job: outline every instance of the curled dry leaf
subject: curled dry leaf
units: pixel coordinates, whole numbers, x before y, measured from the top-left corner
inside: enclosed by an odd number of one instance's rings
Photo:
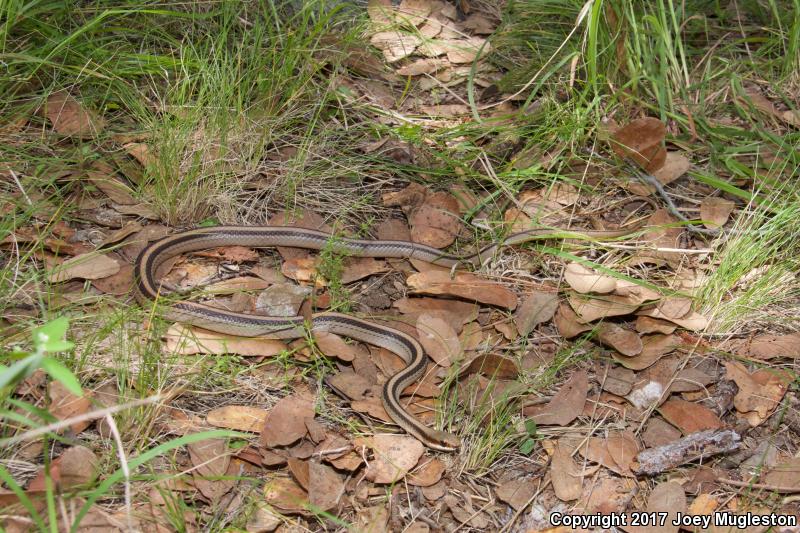
[[[133,285],[133,266],[129,264],[121,264],[118,272],[109,276],[103,278],[92,280],[92,285],[97,289],[104,293],[119,296],[131,293]]]
[[[699,331],[705,328],[708,324],[708,319],[696,311],[690,311],[686,316],[679,318],[671,318],[666,315],[657,307],[652,307],[652,308],[640,310],[637,314],[641,316],[646,316],[659,319],[666,320],[686,329],[692,331]]]
[[[691,162],[682,153],[674,151],[667,151],[664,165],[652,172],[652,176],[656,178],[662,185],[666,185],[679,178],[687,172],[691,167]],[[655,192],[655,187],[651,184],[646,184],[639,181],[631,181],[627,187],[630,191],[637,195],[646,196]]]
[[[658,409],[661,414],[667,421],[681,430],[686,435],[705,430],[712,430],[721,428],[723,424],[715,413],[705,406],[676,398],[672,398],[660,406]]]
[[[700,214],[704,224],[707,228],[714,229],[724,226],[735,207],[735,203],[720,197],[710,197],[703,199],[700,208]]]
[[[120,263],[108,255],[99,254],[91,252],[71,258],[52,269],[48,275],[48,281],[51,283],[57,283],[66,281],[77,278],[81,279],[94,280],[114,275],[120,270]]]
[[[594,328],[589,324],[583,323],[578,316],[568,304],[561,303],[554,317],[554,322],[561,336],[568,339],[572,338],[584,332],[589,331]]]
[[[84,446],[73,446],[64,451],[58,459],[60,471],[60,486],[65,489],[85,485],[92,482],[96,478],[100,464],[100,460],[92,450]]]
[[[248,533],[269,533],[275,530],[282,522],[282,517],[264,502],[257,502],[253,513],[249,518],[246,525],[246,529]]]
[[[322,287],[327,286],[327,282],[320,274],[317,269],[318,259],[310,257],[287,258],[281,265],[281,270],[282,274],[289,278],[302,283],[312,283],[318,287]]]
[[[587,323],[603,318],[626,315],[630,314],[638,308],[638,304],[630,303],[630,298],[611,295],[595,296],[591,297],[580,295],[576,293],[571,293],[568,297],[568,301],[575,312],[580,318],[582,322]]]
[[[61,135],[87,138],[95,136],[103,130],[105,124],[102,118],[83,106],[66,91],[62,90],[52,94],[48,97],[45,107],[45,115],[51,123],[55,131]]]
[[[411,275],[407,280],[407,284],[411,287],[413,293],[435,295],[448,295],[509,309],[515,309],[517,305],[517,299],[516,294],[501,284],[485,280],[477,276],[466,273],[456,273],[452,280],[448,272],[436,271],[427,271]]]
[[[415,438],[403,435],[380,434],[372,436],[371,447],[374,451],[375,457],[373,461],[369,463],[366,472],[367,479],[379,484],[388,484],[393,483],[403,478],[418,462],[424,451],[424,445]]]
[[[295,394],[283,398],[269,411],[261,431],[260,443],[266,447],[285,446],[292,444],[307,434],[306,419],[313,419],[315,414],[313,401],[305,396]]]
[[[653,318],[645,316],[638,316],[635,325],[635,329],[642,334],[655,333],[659,333],[668,335],[674,332],[676,328],[676,325],[663,320]]]
[[[789,374],[785,372],[766,368],[755,371],[751,375],[741,363],[734,361],[729,361],[725,363],[727,378],[735,381],[739,389],[734,399],[734,405],[743,418],[747,420],[750,425],[754,427],[764,422],[775,410],[787,392],[789,384],[793,381]]]
[[[770,485],[800,489],[800,457],[795,457],[778,464],[769,470],[764,477],[763,482]]]
[[[534,420],[538,425],[556,425],[563,426],[569,423],[580,415],[586,401],[588,389],[588,376],[584,370],[578,370],[562,386],[557,393],[548,404],[531,406],[524,409],[524,414]]]
[[[343,269],[341,275],[341,282],[345,284],[354,282],[378,273],[387,272],[390,268],[384,260],[380,260],[370,257],[349,257],[344,259],[343,264]]]
[[[666,133],[666,125],[656,118],[647,117],[637,119],[618,129],[612,136],[612,148],[618,156],[630,158],[639,164],[646,170],[650,172],[662,167],[666,160],[666,151],[664,144]]]
[[[632,476],[630,467],[638,452],[638,444],[630,431],[624,432],[610,432],[607,437],[592,437],[577,449],[581,456],[588,460],[599,464],[622,476]]]
[[[616,278],[605,274],[601,274],[577,262],[572,262],[567,265],[564,274],[564,280],[576,291],[583,294],[590,293],[605,294],[613,292],[617,284]]]
[[[613,348],[623,355],[631,357],[635,356],[641,353],[643,349],[642,339],[635,333],[610,322],[604,322],[598,326],[598,338],[604,344]]]
[[[86,175],[88,180],[95,186],[104,193],[116,204],[123,206],[133,206],[138,203],[131,189],[114,176],[112,168],[104,168],[104,171],[88,171]],[[122,210],[118,209],[116,210],[122,212]]]
[[[426,352],[437,364],[446,368],[459,359],[463,354],[458,336],[454,329],[443,319],[427,314],[421,314],[417,319],[416,324],[419,340]]]
[[[537,325],[549,321],[554,315],[558,306],[558,295],[553,292],[535,291],[527,295],[516,311],[514,319],[519,334],[523,336],[530,334]]]
[[[236,405],[229,405],[211,410],[207,415],[206,419],[209,424],[218,427],[222,427],[235,430],[257,433],[261,431],[268,415],[268,411],[250,406]]]
[[[407,214],[411,230],[410,236],[412,241],[438,248],[443,248],[451,245],[463,228],[463,224],[460,219],[458,200],[450,194],[445,192],[438,192],[428,195],[423,203],[412,210]]]
[[[286,344],[282,341],[272,339],[241,337],[214,332],[194,327],[189,327],[179,324],[173,324],[167,331],[164,337],[166,341],[164,350],[170,353],[181,355],[206,354],[220,355],[233,353],[246,356],[272,356],[277,355],[287,350]]]
[[[692,300],[688,298],[674,297],[667,297],[657,303],[657,307],[662,315],[671,319],[680,319],[686,317],[692,310]]]

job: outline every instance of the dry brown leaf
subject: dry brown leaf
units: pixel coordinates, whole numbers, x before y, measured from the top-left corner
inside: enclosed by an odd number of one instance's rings
[[[655,524],[628,526],[621,528],[628,533],[678,533],[680,525],[673,525],[677,520],[679,515],[687,515],[687,504],[684,489],[679,483],[672,481],[659,483],[649,495],[646,512],[658,518]],[[662,526],[661,522],[661,516],[666,517]],[[663,516],[658,513],[665,513]]]
[[[396,70],[396,74],[403,76],[415,76],[423,74],[430,74],[449,65],[446,61],[436,58],[426,58],[424,59],[418,59]]]
[[[233,353],[246,356],[272,356],[280,354],[288,349],[286,344],[282,341],[271,339],[244,337],[240,337],[214,332],[194,327],[189,327],[179,324],[173,324],[167,331],[164,337],[166,342],[164,348],[166,352],[181,355],[206,354],[220,355]]]
[[[700,211],[701,218],[704,224],[707,228],[714,229],[724,226],[735,207],[735,203],[720,197],[707,197],[701,202]]]
[[[407,283],[414,293],[420,294],[457,296],[465,299],[514,310],[517,305],[517,298],[515,293],[500,284],[485,280],[477,276],[466,273],[456,273],[454,279],[451,279],[449,273],[438,271],[426,271],[409,276]]]
[[[660,406],[658,409],[660,413],[667,421],[681,430],[685,435],[709,429],[718,429],[724,426],[717,415],[707,407],[696,403],[690,402],[676,398],[672,398]]]
[[[377,434],[371,438],[371,446],[374,451],[375,459],[367,465],[366,478],[378,484],[390,484],[400,480],[416,465],[425,450],[423,444],[415,438],[403,435]]]
[[[657,307],[661,314],[669,319],[680,319],[686,317],[692,310],[692,300],[688,298],[676,297],[667,297],[657,303]]]
[[[260,293],[256,301],[256,310],[261,314],[269,316],[296,316],[304,300],[311,294],[312,290],[310,287],[298,285],[291,283],[277,283],[268,287]]]
[[[415,35],[403,33],[396,31],[386,31],[373,34],[369,42],[378,48],[382,51],[387,62],[392,63],[411,55],[422,42],[420,38]]]
[[[652,172],[652,176],[656,178],[662,185],[666,185],[679,178],[687,172],[691,167],[691,162],[681,152],[671,151],[667,151],[664,165]],[[646,196],[655,192],[655,187],[648,183],[646,184],[639,181],[632,181],[626,187],[635,194]]]
[[[300,513],[306,513],[309,505],[308,496],[306,492],[292,479],[287,477],[271,479],[265,484],[264,489],[265,501],[276,508],[285,512]]]
[[[668,335],[674,332],[676,328],[676,325],[666,321],[645,316],[638,316],[635,325],[635,329],[642,334],[655,333],[659,333]]]
[[[370,276],[375,274],[389,271],[390,269],[385,260],[380,260],[370,257],[349,257],[344,259],[343,264],[343,268],[341,274],[341,283],[347,284]]]
[[[466,115],[470,112],[469,106],[464,104],[438,104],[436,105],[423,105],[419,107],[420,111],[432,117],[442,117],[451,118]]]
[[[113,169],[109,169],[102,171],[89,171],[86,173],[89,181],[100,190],[104,193],[116,204],[123,206],[132,206],[138,203],[137,199],[132,195],[132,190],[113,175]]]
[[[47,276],[50,283],[58,283],[78,278],[83,279],[93,280],[111,276],[119,272],[121,267],[119,262],[108,255],[97,254],[96,252],[91,252],[71,258],[52,269]]]
[[[262,430],[268,413],[266,410],[248,406],[238,405],[229,405],[211,410],[207,415],[206,419],[209,424],[218,427],[222,427],[235,430],[258,433]]]
[[[649,421],[645,430],[642,435],[642,439],[646,446],[653,448],[665,445],[675,441],[681,438],[681,431],[660,418],[652,417]]]
[[[775,486],[795,488],[800,489],[800,457],[795,457],[778,464],[769,470],[763,477],[763,483]]]
[[[394,9],[391,0],[368,0],[367,7],[367,12],[372,23],[379,29],[385,28],[394,24]]]
[[[490,52],[492,48],[490,44],[486,39],[476,36],[472,36],[465,39],[450,39],[444,40],[440,39],[438,42],[447,48],[446,54],[449,61],[454,64],[473,63],[479,56],[484,57]]]
[[[630,463],[635,457],[635,452],[631,458],[627,463],[624,459],[630,455],[632,449],[636,447],[635,440],[631,443],[629,437],[621,437],[619,432],[610,432],[608,437],[590,437],[583,445],[578,448],[578,452],[587,460],[601,465],[622,476],[632,476],[630,469]],[[615,439],[614,447],[616,455],[625,466],[620,466],[615,457],[609,449],[608,443],[611,438]]]
[[[431,12],[432,7],[430,0],[401,0],[396,12],[396,18],[398,22],[419,26],[426,21],[428,16]]]
[[[390,516],[385,504],[381,504],[361,510],[357,516],[357,521],[353,530],[362,533],[385,533],[390,531],[389,524],[389,520]]]
[[[670,318],[663,313],[656,307],[640,310],[637,314],[641,316],[646,316],[666,320],[686,329],[692,331],[699,331],[705,328],[708,324],[708,319],[704,316],[697,312],[692,311],[687,315],[681,318]]]
[[[645,117],[633,121],[615,131],[612,136],[612,147],[618,156],[630,158],[650,172],[660,168],[664,165],[666,158],[666,151],[664,144],[666,129],[664,122],[655,118]]]
[[[463,224],[460,219],[458,200],[450,194],[445,192],[438,192],[426,195],[425,202],[408,213],[408,218],[411,229],[411,241],[442,249],[452,244],[463,228]]]
[[[636,356],[642,352],[643,347],[642,339],[634,332],[630,331],[610,322],[604,322],[598,326],[598,339],[604,344],[613,348],[623,355],[630,357]]]
[[[531,406],[524,409],[524,415],[531,417],[538,425],[556,425],[563,426],[569,423],[580,415],[586,401],[588,390],[588,376],[584,370],[578,370],[561,387],[558,392],[548,404]]]
[[[88,413],[91,406],[90,398],[86,395],[80,396],[76,396],[71,393],[58,381],[51,381],[48,385],[48,392],[51,402],[49,407],[49,411],[57,420],[63,420]],[[85,421],[72,424],[69,428],[76,434],[80,433],[90,425],[93,421]]]
[[[306,419],[313,419],[315,414],[313,401],[307,397],[296,394],[283,398],[270,410],[262,429],[260,439],[261,444],[269,448],[291,445],[307,434]]]
[[[598,480],[586,484],[579,506],[581,512],[592,513],[601,513],[605,514],[622,512],[630,502],[630,495],[634,490],[638,490],[638,486],[634,480],[627,478],[623,478],[600,475]]]
[[[758,370],[751,374],[742,364],[736,361],[729,361],[725,363],[727,378],[735,381],[739,389],[734,399],[734,405],[739,413],[754,427],[764,422],[775,410],[788,390],[788,385],[793,381],[789,374],[784,372],[766,368]]]
[[[109,276],[98,279],[92,280],[92,285],[97,289],[104,293],[119,296],[131,293],[133,285],[133,266],[128,264],[121,264],[118,272]]]
[[[495,490],[498,499],[507,503],[515,510],[519,510],[526,506],[537,491],[537,485],[531,481],[523,479],[509,479],[502,482]]]
[[[550,472],[554,490],[557,497],[563,501],[573,501],[580,497],[582,490],[582,482],[581,469],[573,459],[569,449],[562,445],[556,442],[552,455]]]
[[[187,448],[193,465],[193,479],[195,487],[210,501],[215,502],[233,488],[236,480],[219,478],[226,475],[230,461],[230,456],[226,439],[208,439],[188,444]]]
[[[564,279],[575,291],[585,294],[590,292],[600,294],[605,294],[613,292],[617,284],[616,278],[608,275],[599,273],[577,262],[570,262],[567,266],[564,272]]]
[[[800,332],[786,335],[760,335],[755,337],[751,340],[747,349],[747,355],[754,358],[762,360],[767,360],[778,357],[783,357],[795,359],[800,357]]]
[[[339,503],[344,493],[345,485],[341,475],[330,467],[319,462],[311,460],[308,464],[308,472],[309,476],[308,491],[309,501],[314,508],[323,511],[328,511],[335,508]]]
[[[598,319],[631,314],[638,308],[638,304],[631,303],[629,298],[613,295],[595,296],[593,297],[583,296],[576,293],[570,293],[568,297],[568,301],[575,312],[584,323],[592,322]]]
[[[370,396],[362,400],[355,400],[351,402],[350,407],[354,410],[361,413],[366,413],[375,418],[388,423],[393,423],[392,418],[388,415],[379,396]]]
[[[631,475],[631,465],[639,451],[639,446],[634,435],[631,431],[611,432],[606,439],[606,446],[609,454],[618,467],[618,472],[626,476]]]
[[[95,136],[103,130],[105,124],[102,118],[80,104],[77,100],[64,90],[50,94],[45,105],[45,114],[56,132],[62,135],[89,138]]]
[[[324,354],[329,357],[334,357],[347,362],[353,361],[360,353],[367,353],[356,344],[347,342],[340,336],[329,332],[321,331],[314,331],[313,336],[318,349]]]
[[[593,326],[581,322],[578,316],[573,310],[571,306],[565,303],[561,303],[558,308],[553,320],[561,336],[568,339],[572,338],[584,332],[592,330]]]
[[[554,315],[559,305],[557,293],[540,291],[534,291],[526,296],[515,313],[514,321],[521,336],[529,335],[537,325],[549,321]]]
[[[460,377],[461,376],[477,373],[483,374],[491,379],[516,379],[519,375],[519,369],[517,363],[512,359],[499,354],[490,352],[481,354],[474,358],[467,367],[459,372]]]
[[[604,380],[601,382],[603,390],[618,396],[624,396],[629,393],[636,379],[635,373],[628,369],[622,367],[612,366],[608,370]]]
[[[411,472],[408,477],[408,484],[415,486],[428,487],[433,485],[441,479],[446,469],[444,462],[437,458],[428,458],[422,461],[420,465]]]
[[[447,322],[440,318],[424,313],[418,316],[416,324],[419,340],[429,357],[439,365],[446,368],[456,361],[461,358],[463,354],[460,341],[456,332]]]
[[[481,35],[488,35],[493,33],[496,28],[496,24],[491,21],[484,15],[476,12],[468,16],[463,23],[464,28],[471,30],[473,33]]]
[[[348,370],[332,375],[328,380],[329,385],[342,393],[352,400],[361,400],[365,398],[367,392],[371,390],[372,384],[365,378],[361,375]]]
[[[282,522],[282,516],[276,512],[265,502],[256,502],[254,511],[249,518],[246,525],[246,531],[249,533],[270,533],[276,529]]]
[[[473,303],[456,300],[436,298],[420,297],[413,298],[402,298],[395,301],[392,305],[405,315],[408,315],[415,320],[420,314],[426,314],[440,318],[446,321],[455,331],[459,332],[463,329],[463,325],[476,319],[478,315],[478,306]]]
[[[327,282],[320,274],[317,269],[318,263],[318,259],[310,257],[287,258],[281,265],[281,271],[286,277],[302,283],[312,283],[318,287],[322,287],[327,286]]]
[[[72,446],[64,451],[58,459],[60,471],[60,486],[65,489],[81,486],[91,483],[97,476],[99,469],[100,461],[93,451],[84,446]]]

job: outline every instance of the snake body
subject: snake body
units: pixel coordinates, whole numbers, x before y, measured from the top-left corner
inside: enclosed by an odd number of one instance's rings
[[[606,231],[549,229],[536,229],[512,235],[500,244],[492,244],[470,255],[456,256],[431,247],[407,241],[334,238],[328,233],[304,228],[273,226],[221,226],[195,229],[168,236],[147,246],[138,256],[135,266],[135,296],[142,306],[151,305],[165,294],[156,277],[156,270],[167,260],[180,254],[216,247],[237,245],[255,248],[282,246],[319,250],[328,247],[348,256],[369,257],[413,258],[448,267],[464,265],[480,266],[484,260],[492,257],[500,245],[510,245],[541,238],[558,237],[592,239],[621,237],[637,231],[641,226],[631,229]],[[455,451],[461,442],[455,435],[426,427],[405,410],[400,402],[400,393],[423,374],[427,365],[427,357],[419,342],[410,336],[395,329],[350,316],[332,312],[313,315],[310,326],[312,331],[328,331],[388,349],[405,359],[406,367],[391,377],[382,389],[382,402],[388,414],[399,426],[431,448],[440,451]],[[222,333],[242,336],[290,339],[304,336],[304,317],[272,317],[237,313],[194,302],[183,300],[166,305],[163,314],[166,318]]]

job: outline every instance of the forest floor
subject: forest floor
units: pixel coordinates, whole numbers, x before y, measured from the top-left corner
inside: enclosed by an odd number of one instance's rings
[[[0,199],[0,525],[6,531],[404,531],[576,531],[562,516],[575,517],[584,531],[800,531],[800,434],[800,259],[800,3],[794,2],[673,2],[371,0],[366,4],[235,2],[143,5],[118,0],[96,4],[6,2],[0,29]],[[402,405],[421,422],[459,437],[458,451],[437,452],[395,426],[381,399],[383,384],[405,364],[389,350],[318,331],[294,340],[235,337],[163,320],[164,301],[143,308],[133,297],[136,257],[152,242],[185,229],[226,224],[295,226],[330,232],[330,245],[319,251],[228,246],[177,256],[159,270],[161,281],[185,297],[231,312],[277,316],[340,312],[390,326],[418,339],[431,359],[422,378],[402,392]],[[530,229],[548,230],[545,237],[499,250],[472,271],[450,269],[413,259],[349,257],[335,245],[345,238],[413,241],[461,255]],[[745,527],[722,523],[729,513],[752,519]],[[672,525],[677,514],[696,517],[694,524]]]

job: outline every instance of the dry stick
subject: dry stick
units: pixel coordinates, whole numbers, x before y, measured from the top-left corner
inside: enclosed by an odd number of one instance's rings
[[[134,531],[132,515],[132,503],[130,479],[130,471],[120,434],[114,419],[110,414],[106,414],[105,419],[114,438],[117,449],[117,453],[124,478],[124,491],[126,518],[129,531]]]
[[[746,481],[739,481],[723,478],[716,480],[730,486],[754,489],[760,489],[787,494],[791,494],[800,493],[800,486],[791,487],[767,484],[744,482]]]
[[[160,394],[156,394],[149,397],[124,404],[110,407],[90,412],[47,425],[33,430],[28,431],[20,435],[0,440],[0,446],[9,446],[20,442],[38,437],[48,433],[60,430],[77,423],[80,423],[105,417],[112,414],[132,408],[159,402],[166,397]]]
[[[503,527],[498,533],[504,533],[510,530],[510,529],[525,509],[540,495],[542,491],[546,488],[552,483],[552,479],[548,479],[531,497],[525,504],[518,509],[507,523]]]

